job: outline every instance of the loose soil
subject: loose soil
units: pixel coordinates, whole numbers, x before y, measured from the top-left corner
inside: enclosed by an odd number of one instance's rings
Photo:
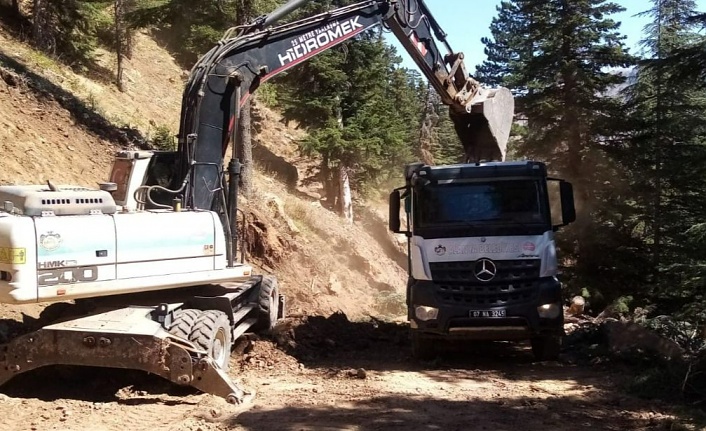
[[[2,430],[187,430],[192,431],[243,430],[548,430],[678,430],[699,429],[660,402],[637,399],[620,392],[626,376],[619,369],[607,366],[578,366],[568,361],[533,363],[528,347],[520,344],[492,343],[477,344],[463,350],[451,350],[433,362],[420,363],[410,358],[405,325],[375,321],[351,322],[341,313],[326,318],[319,316],[288,318],[270,339],[255,338],[243,341],[231,359],[229,374],[253,395],[243,406],[229,405],[219,398],[176,387],[158,378],[128,371],[49,368],[16,378],[6,385],[0,398],[0,425]]]

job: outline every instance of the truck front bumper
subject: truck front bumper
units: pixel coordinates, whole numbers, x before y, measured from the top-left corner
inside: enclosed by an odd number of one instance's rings
[[[415,280],[410,282],[407,296],[408,316],[412,330],[419,331],[430,337],[478,339],[487,340],[517,340],[528,339],[539,336],[560,336],[564,334],[563,325],[563,313],[561,305],[561,283],[554,277],[545,277],[536,281],[536,290],[529,300],[520,302],[507,301],[506,303],[482,304],[472,301],[454,301],[443,298],[438,285],[431,281]],[[423,320],[417,317],[415,310],[419,305],[439,309],[435,319]],[[559,314],[552,318],[540,317],[538,307],[547,304],[556,304]],[[494,312],[502,317],[473,317],[473,312]]]

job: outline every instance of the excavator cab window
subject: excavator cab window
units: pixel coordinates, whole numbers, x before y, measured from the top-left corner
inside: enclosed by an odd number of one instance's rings
[[[156,185],[169,189],[173,186],[173,182],[177,169],[177,165],[179,158],[179,153],[175,152],[167,152],[155,151],[148,166],[145,185],[149,186]],[[177,195],[161,190],[157,189],[151,192],[150,196],[154,202],[165,205],[171,205],[172,201]],[[147,204],[148,209],[151,205]]]

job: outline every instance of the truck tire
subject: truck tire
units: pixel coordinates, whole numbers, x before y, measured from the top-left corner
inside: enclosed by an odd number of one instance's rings
[[[175,312],[172,324],[169,329],[170,334],[188,340],[194,324],[200,312],[202,311],[194,309],[180,309]]]
[[[412,331],[411,333],[412,355],[415,359],[424,361],[431,360],[435,358],[437,354],[436,349],[434,345],[433,339],[426,337],[422,334],[417,331]]]
[[[539,336],[531,339],[531,345],[533,354],[536,360],[543,361],[556,360],[558,357],[561,349],[562,341],[561,337],[557,336]]]
[[[230,322],[227,314],[222,311],[214,310],[199,311],[188,338],[192,342],[201,349],[206,351],[216,364],[223,370],[227,370],[232,346],[232,334]]]
[[[258,313],[257,322],[254,326],[255,331],[269,331],[273,329],[277,321],[278,316],[279,298],[279,292],[277,280],[273,277],[268,276],[264,276],[260,284],[257,297],[258,303]]]

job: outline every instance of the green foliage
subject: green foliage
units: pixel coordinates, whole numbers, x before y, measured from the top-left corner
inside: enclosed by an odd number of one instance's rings
[[[265,82],[259,86],[255,95],[256,98],[267,106],[270,107],[274,107],[278,106],[278,96],[277,87],[269,82]]]
[[[160,37],[185,65],[191,66],[199,57],[207,52],[223,35],[226,30],[236,25],[237,21],[241,18],[246,22],[258,15],[268,13],[285,2],[281,0],[210,0],[198,2],[193,2],[189,0],[136,0],[136,5],[127,16],[127,20],[133,28],[144,28],[151,27],[157,29]],[[237,16],[239,9],[243,14],[248,10],[254,16],[244,17]]]
[[[137,7],[126,16],[127,21],[135,28],[148,27],[154,27],[159,30],[159,35],[185,64],[193,64],[199,57],[210,49],[221,37],[226,29],[235,25],[236,13],[236,0],[212,0],[196,3],[186,0],[150,0],[148,1],[138,1]]]
[[[635,69],[608,69],[628,64],[632,59],[619,49],[621,39],[608,15],[617,10],[614,5],[596,1],[576,2],[564,10],[556,5],[520,0],[502,3],[492,27],[493,40],[485,40],[489,59],[477,69],[482,80],[510,86],[517,96],[518,113],[523,120],[512,133],[516,136],[516,155],[548,161],[551,169],[575,182],[580,220],[559,238],[563,256],[576,253],[565,273],[581,280],[567,285],[586,287],[589,293],[604,292],[609,303],[629,305],[620,299],[633,296],[638,304],[656,304],[655,312],[668,313],[694,320],[703,320],[705,301],[702,293],[706,280],[705,220],[706,213],[706,132],[703,120],[706,110],[706,94],[682,74],[686,64],[681,54],[703,40],[693,25],[693,0],[656,0],[644,44],[649,56]],[[572,31],[577,22],[583,31]],[[523,39],[515,37],[520,28]],[[590,14],[591,8],[601,13]]]
[[[175,134],[171,131],[169,127],[165,125],[157,125],[151,138],[152,143],[158,150],[167,151],[175,151],[177,146],[175,138]]]
[[[51,40],[49,49],[66,63],[79,68],[91,65],[93,60],[94,51],[98,44],[98,33],[110,27],[112,21],[106,9],[112,2],[107,1],[85,0],[50,0],[46,6],[45,15],[47,31]]]
[[[624,315],[630,312],[630,305],[633,301],[634,298],[631,296],[621,296],[614,301],[612,305],[615,311],[619,314]]]
[[[281,105],[286,118],[295,120],[311,132],[299,145],[305,154],[323,156],[323,172],[330,172],[327,182],[335,182],[333,172],[340,166],[353,169],[354,186],[361,192],[364,184],[378,184],[387,180],[394,171],[413,158],[412,146],[418,139],[418,127],[421,109],[421,84],[417,75],[397,67],[399,59],[391,48],[385,45],[379,33],[370,32],[357,40],[345,43],[343,48],[322,53],[278,80]]]
[[[687,367],[680,364],[664,364],[657,361],[644,361],[639,368],[640,372],[627,384],[627,391],[643,399],[659,399],[672,402],[683,400],[683,394],[681,388]]]

